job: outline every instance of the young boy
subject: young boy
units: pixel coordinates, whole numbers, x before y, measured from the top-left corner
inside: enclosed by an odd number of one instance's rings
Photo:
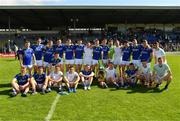
[[[139,79],[141,84],[145,84],[144,85],[149,87],[151,84],[151,77],[152,75],[151,70],[147,65],[147,64],[146,60],[142,60],[141,62],[142,64],[139,69],[138,72],[137,78]]]
[[[33,78],[30,82],[32,87],[32,94],[36,94],[36,90],[38,89],[42,91],[40,92],[43,94],[45,94],[45,90],[46,90],[48,82],[48,79],[46,75],[43,70],[43,67],[41,66],[38,67],[38,72],[36,73],[34,73]]]
[[[105,72],[103,67],[100,67],[97,78],[98,78],[98,80],[100,87],[104,88],[108,88],[108,87],[105,81],[106,81],[105,78]]]
[[[136,79],[137,71],[137,69],[136,69],[134,64],[132,62],[131,64],[130,62],[129,67],[125,72],[124,81],[124,88],[127,88],[129,84],[132,88],[133,87],[136,85],[136,81],[137,77]]]
[[[60,68],[61,57],[60,59],[59,54],[60,53],[56,52],[55,51],[54,56],[51,60],[50,62],[50,66],[52,69],[52,66],[59,66]]]
[[[168,87],[172,79],[172,73],[170,68],[168,64],[164,63],[163,62],[163,58],[161,57],[159,58],[158,59],[158,64],[154,65],[153,74],[153,80],[155,81],[156,85],[156,87],[160,87],[158,86],[161,85],[162,81],[166,81],[166,84],[164,88],[166,90],[168,90]]]
[[[79,81],[80,79],[80,78],[77,72],[76,73],[73,66],[70,66],[69,69],[68,73],[67,71],[65,78],[64,76],[64,80],[68,88],[68,91],[69,93],[72,92],[76,93],[76,89]]]
[[[80,72],[82,67],[83,61],[84,47],[83,43],[82,45],[82,40],[80,40],[82,39],[78,40],[78,44],[74,46],[76,47],[74,47],[75,49],[75,61],[76,69],[78,73]]]
[[[21,67],[24,67],[28,69],[29,71],[29,75],[32,76],[32,73],[33,63],[36,67],[36,60],[33,49],[30,48],[30,43],[31,42],[27,41],[25,43],[25,48],[24,49],[20,51],[20,63]]]
[[[50,66],[51,58],[52,60],[54,52],[53,45],[53,41],[52,40],[48,40],[48,43],[45,49],[44,56],[43,66],[45,70],[45,74],[47,69],[47,75],[49,75],[51,69]]]
[[[79,74],[80,77],[82,82],[83,82],[84,86],[84,90],[90,90],[91,88],[90,87],[93,80],[94,72],[91,71],[91,67],[89,65],[85,65],[84,70],[82,70]]]
[[[107,83],[112,84],[116,87],[117,90],[119,88],[118,81],[117,73],[115,68],[114,67],[113,63],[111,62],[109,62],[108,67],[106,69],[106,79]]]
[[[59,92],[63,91],[62,90],[62,84],[63,74],[60,70],[60,67],[56,65],[55,68],[55,70],[50,73],[48,83],[48,92],[52,91],[51,90],[51,87],[54,86],[58,86],[59,88]]]
[[[19,93],[22,93],[21,96],[26,97],[29,90],[29,85],[30,77],[27,73],[26,75],[26,68],[25,67],[21,67],[21,72],[15,76],[11,83],[13,89],[12,90],[11,96],[15,96]]]

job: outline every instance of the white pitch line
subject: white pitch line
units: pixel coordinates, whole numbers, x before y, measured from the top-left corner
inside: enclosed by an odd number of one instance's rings
[[[45,117],[45,121],[50,121],[50,120],[52,117],[56,107],[57,102],[58,103],[60,96],[58,93],[55,99],[52,104],[47,116]]]

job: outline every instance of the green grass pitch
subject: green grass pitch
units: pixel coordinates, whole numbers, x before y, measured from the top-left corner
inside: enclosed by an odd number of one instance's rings
[[[56,107],[51,118],[51,121],[60,121],[75,120],[92,121],[107,120],[105,121],[124,120],[140,121],[153,120],[160,121],[164,120],[173,121],[180,121],[180,60],[180,56],[174,56],[170,55],[172,56],[167,56],[168,64],[170,65],[173,75],[173,80],[169,87],[169,91],[165,91],[148,89],[141,87],[137,87],[133,89],[126,89],[114,90],[113,88],[105,89],[101,89],[96,86],[92,86],[92,90],[88,91],[84,91],[83,89],[78,89],[76,94],[72,94],[65,96],[61,96],[57,102]],[[19,72],[19,62],[12,59],[0,59],[0,121],[43,121],[48,114],[49,110],[57,95],[58,94],[54,91],[45,95],[32,95],[28,94],[28,97],[24,98],[19,95],[17,97],[11,98],[9,96],[10,86],[10,82],[14,75]],[[160,88],[161,90],[164,86],[164,83]]]

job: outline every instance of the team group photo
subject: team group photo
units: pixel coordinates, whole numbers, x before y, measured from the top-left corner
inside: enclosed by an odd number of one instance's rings
[[[177,0],[138,0],[134,1],[130,0],[92,0],[88,1],[80,0],[0,0],[0,121],[180,121],[180,62],[180,2]]]
[[[58,93],[63,94],[63,89],[67,90],[68,93],[72,92],[76,93],[76,91],[78,84],[82,84],[85,90],[90,90],[92,82],[96,82],[97,85],[102,88],[108,88],[109,85],[113,86],[117,89],[122,88],[134,87],[139,84],[148,88],[158,88],[164,80],[166,83],[164,89],[168,91],[168,86],[172,79],[172,75],[171,70],[166,59],[166,55],[164,50],[160,47],[160,43],[156,39],[150,46],[146,40],[143,40],[139,45],[137,40],[135,38],[131,41],[125,40],[124,41],[109,39],[111,40],[104,39],[101,41],[97,39],[83,44],[83,40],[79,39],[74,44],[71,39],[67,39],[63,44],[61,39],[57,39],[55,42],[49,38],[47,41],[47,45],[43,45],[41,38],[36,39],[37,43],[33,45],[27,40],[25,40],[24,47],[20,50],[17,51],[17,58],[19,58],[20,68],[20,73],[16,75],[12,81],[12,85],[13,89],[11,96],[16,96],[20,91],[22,94],[22,96],[26,96],[30,88],[32,94],[36,94],[38,89],[43,95],[47,92],[51,92],[53,86],[58,87]]]

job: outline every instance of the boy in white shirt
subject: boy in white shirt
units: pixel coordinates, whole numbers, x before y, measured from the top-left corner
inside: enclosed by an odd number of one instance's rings
[[[76,89],[78,85],[78,83],[80,79],[80,78],[77,72],[76,73],[73,66],[70,66],[69,69],[68,73],[67,71],[65,78],[64,76],[64,80],[68,88],[68,91],[69,93],[72,92],[76,93]]]
[[[51,86],[58,86],[59,88],[60,93],[62,90],[62,84],[63,74],[60,70],[60,68],[57,64],[55,67],[55,70],[50,73],[48,83],[48,89],[49,93],[51,90]]]
[[[109,62],[108,67],[106,69],[106,79],[107,83],[112,84],[117,88],[115,89],[119,89],[118,80],[117,73],[116,72],[116,68],[115,70],[114,66],[112,62]]]
[[[151,84],[151,77],[152,75],[150,67],[147,66],[147,62],[144,60],[141,61],[142,63],[138,71],[138,73],[137,77],[140,81],[142,85],[143,84],[147,86],[150,86]]]

